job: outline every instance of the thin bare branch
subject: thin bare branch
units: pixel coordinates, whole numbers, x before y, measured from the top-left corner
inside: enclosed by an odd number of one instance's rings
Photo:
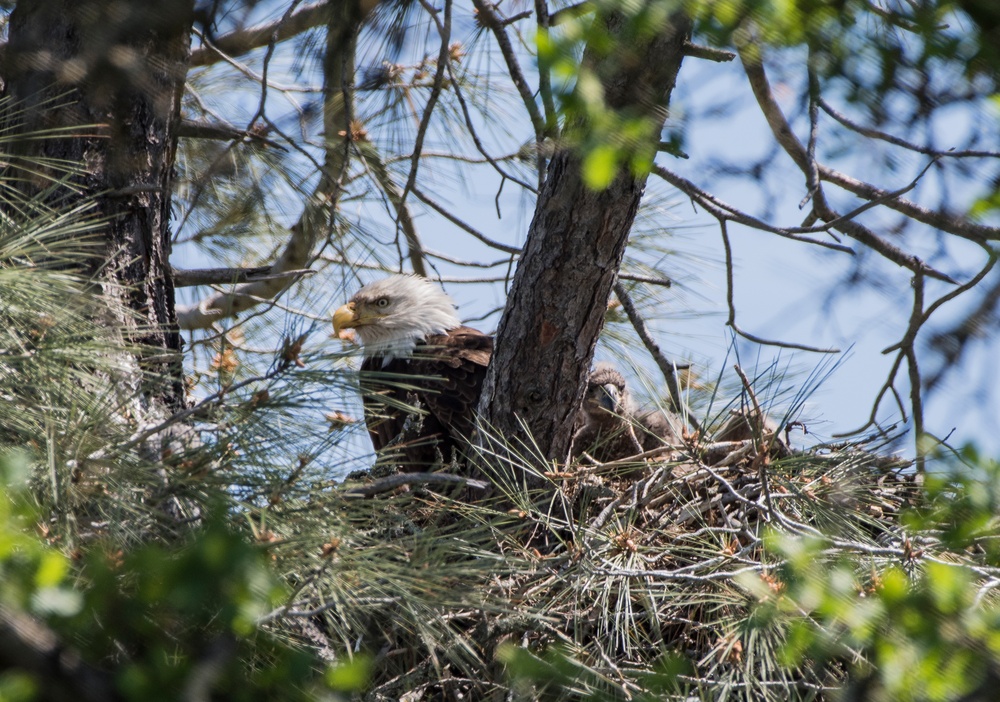
[[[935,388],[947,372],[957,364],[963,353],[969,340],[994,327],[997,308],[1000,303],[1000,278],[989,286],[974,309],[953,325],[932,335],[930,341],[930,346],[936,349],[943,357],[941,367],[925,382],[928,390]],[[965,286],[963,292],[975,286],[993,266],[996,261],[996,254],[994,254],[987,268]],[[934,309],[945,301],[942,297],[928,308],[925,317]]]
[[[367,140],[354,142],[358,152],[371,173],[380,189],[384,192],[394,211],[397,222],[402,231],[407,243],[409,261],[413,271],[419,275],[426,277],[427,271],[424,261],[424,251],[411,214],[408,206],[404,200],[401,192],[389,173],[375,145]]]
[[[874,128],[864,126],[852,120],[842,113],[833,108],[826,100],[820,97],[818,101],[819,106],[831,117],[845,127],[863,136],[883,141],[917,153],[940,158],[948,157],[957,158],[1000,158],[1000,152],[980,150],[940,150],[916,144]]]
[[[870,201],[878,200],[886,206],[915,220],[946,232],[981,243],[1000,239],[1000,228],[980,225],[959,214],[943,211],[932,211],[900,197],[893,198],[889,192],[870,184],[848,176],[818,163],[819,178],[839,186],[857,196]],[[795,136],[772,94],[759,54],[761,50],[760,45],[749,43],[739,47],[739,53],[752,89],[759,105],[778,143],[806,175],[810,169],[809,156]],[[877,250],[891,260],[916,272],[915,264],[909,256],[868,237],[864,243],[868,245],[876,244],[881,247]],[[932,277],[938,277],[933,271],[924,268],[923,273]]]
[[[730,62],[736,58],[736,53],[730,51],[693,43],[689,41],[684,44],[685,55],[694,58],[702,59],[717,62]]]
[[[756,100],[770,127],[773,135],[783,149],[793,160],[808,180],[814,169],[818,169],[819,177],[844,187],[843,183],[829,177],[832,171],[811,159],[808,151],[797,139],[773,95],[759,55],[760,46],[749,42],[739,47],[739,54]],[[841,220],[839,215],[818,197],[813,208],[817,216],[825,220],[839,220],[835,228],[870,248],[897,265],[947,282],[955,283],[950,277],[925,263],[920,258],[905,251],[883,239],[863,225],[855,221]],[[902,198],[891,199],[891,193],[858,182],[859,187],[863,185],[870,196],[865,198],[871,200],[879,199],[888,207],[899,210]]]
[[[264,84],[268,87],[284,93],[312,93],[319,91],[314,87],[291,84],[282,84],[267,80],[266,75],[260,74],[253,70],[246,64],[220,51],[217,51],[221,60],[227,63],[241,73],[254,82]],[[199,34],[196,29],[195,34],[202,36],[202,40],[208,45],[212,45],[211,40],[204,36]],[[265,60],[265,66],[268,59],[266,55]]]
[[[408,177],[400,198],[401,202],[405,203],[409,193],[413,190],[415,183],[420,161],[420,155],[433,112],[443,88],[445,72],[449,62],[452,12],[452,0],[445,0],[443,13],[445,18],[441,21],[437,16],[437,11],[429,5],[426,0],[420,0],[423,6],[433,18],[438,28],[440,40],[440,45],[433,85],[417,129]]]
[[[826,349],[800,344],[765,339],[742,330],[736,323],[736,311],[734,299],[734,269],[732,252],[727,225],[727,221],[724,217],[718,219],[723,242],[725,254],[727,286],[726,296],[729,314],[727,324],[739,335],[749,340],[759,344],[819,353],[840,353],[839,348]]]
[[[495,158],[487,152],[477,132],[461,87],[449,59],[449,79],[463,114],[467,129],[477,149],[490,164],[504,179],[513,181],[530,192],[537,194],[538,188],[520,179],[501,168],[498,162],[500,160],[510,160],[506,157]],[[515,153],[514,157],[519,156]]]
[[[861,214],[880,205],[889,203],[904,194],[914,189],[921,179],[925,176],[929,169],[937,163],[937,159],[932,159],[924,167],[908,184],[896,190],[886,193],[883,197],[865,202],[852,210],[842,215],[832,216],[836,214],[826,206],[825,195],[820,202],[819,208],[831,215],[831,219],[820,225],[805,227],[792,227],[785,230],[791,233],[810,233],[826,231],[839,228],[842,223],[852,220]],[[818,185],[817,192],[821,192]],[[815,212],[812,218],[815,219]],[[952,279],[947,282],[954,282]]]
[[[486,269],[509,265],[511,260],[509,256],[493,261],[483,262],[465,259],[460,259],[435,251],[425,250],[425,255],[429,257],[462,266],[468,268],[477,268]]]
[[[798,206],[801,210],[809,200],[815,198],[818,204],[814,208],[813,213],[829,210],[819,177],[818,168],[815,154],[819,131],[819,124],[817,100],[820,92],[819,81],[813,65],[813,47],[810,46],[807,62],[807,68],[809,91],[809,110],[810,130],[807,148],[808,169],[806,173],[808,192]]]
[[[885,395],[891,393],[895,399],[903,421],[908,421],[908,413],[894,385],[896,375],[902,363],[903,355],[898,353],[887,375],[886,380],[876,394],[869,416],[866,422],[858,428],[832,434],[833,438],[841,438],[859,434],[871,427],[876,427],[881,435],[885,433],[878,426],[877,415]]]
[[[277,44],[281,26],[287,22],[296,9],[301,0],[292,0],[278,24],[274,28],[267,44],[267,48],[263,61],[260,83],[261,87],[261,93],[257,109],[254,115],[248,122],[248,129],[256,126],[257,120],[265,114],[268,85],[268,74],[272,57]]]
[[[502,20],[503,25],[506,26],[513,24],[524,19],[530,18],[532,16],[532,12],[530,10],[526,10],[506,18]]]
[[[981,244],[987,242],[1000,240],[1000,228],[980,225],[959,214],[946,211],[933,211],[903,198],[890,198],[888,191],[838,172],[821,164],[819,168],[821,178],[867,200],[883,200],[885,206],[931,227]]]
[[[671,280],[663,277],[648,276],[624,272],[619,272],[619,280],[626,280],[632,282],[638,282],[665,287],[672,287],[673,283]]]
[[[685,418],[696,431],[701,431],[701,425],[693,413],[689,412],[682,399],[677,379],[677,373],[678,367],[676,363],[667,359],[650,333],[642,317],[639,313],[626,288],[620,282],[616,282],[614,288],[615,293],[638,336],[656,363],[667,384],[674,406]]]
[[[420,200],[457,226],[470,234],[491,248],[511,254],[519,255],[522,252],[520,248],[505,244],[492,239],[483,234],[453,214],[446,208],[426,195],[417,187],[410,188],[414,195]]]
[[[287,148],[268,138],[263,134],[254,131],[242,130],[227,124],[212,123],[204,121],[183,120],[178,128],[178,136],[189,138],[199,138],[219,140],[231,140],[239,142],[248,141],[256,142],[286,152]]]
[[[441,473],[401,473],[382,478],[370,484],[351,488],[345,491],[343,495],[348,498],[369,498],[379,494],[392,491],[405,485],[421,485],[430,484],[461,485],[485,491],[490,485],[486,482],[455,474]]]
[[[193,67],[209,65],[223,59],[220,52],[230,56],[238,56],[268,45],[273,36],[280,42],[297,35],[309,29],[322,25],[328,21],[331,5],[330,0],[323,0],[298,9],[287,17],[248,28],[237,30],[216,38],[212,43],[192,50],[189,63]]]
[[[223,285],[248,282],[252,280],[266,280],[272,278],[272,266],[260,266],[247,268],[172,269],[172,275],[175,287],[189,287],[203,285]],[[276,277],[301,276],[315,272],[306,268],[279,273]]]
[[[988,259],[986,265],[972,278],[966,283],[944,295],[927,307],[923,317],[922,323],[926,322],[930,315],[942,305],[977,286],[990,272],[994,267],[1000,257],[999,253],[987,247]],[[992,295],[996,296],[1000,296],[1000,292],[993,292]],[[1000,282],[994,288],[1000,289]],[[983,301],[989,304],[989,299]]]
[[[517,53],[511,43],[502,20],[496,13],[496,7],[485,0],[473,0],[480,23],[493,33],[507,66],[512,80],[523,101],[534,130],[537,145],[541,145],[546,135],[546,124],[535,100],[534,93],[528,84],[517,57]],[[545,177],[546,161],[540,148],[536,153],[536,165],[538,176],[538,186],[540,190]]]
[[[489,29],[494,35],[508,68],[509,73],[524,104],[535,131],[537,141],[541,143],[545,135],[545,124],[534,97],[534,92],[528,84],[523,71],[517,58],[517,53],[514,49],[506,32],[502,19],[498,16],[494,6],[483,0],[473,0],[479,20],[483,26]]]
[[[924,442],[924,427],[922,386],[915,345],[917,335],[924,321],[924,277],[918,273],[913,279],[913,304],[908,328],[902,346],[902,352],[905,356],[907,363],[910,386],[910,400],[914,431],[916,466],[917,472],[923,474],[927,457]]]
[[[676,187],[718,219],[723,218],[756,229],[769,232],[792,240],[815,245],[853,255],[855,251],[851,248],[841,244],[800,236],[793,232],[793,228],[782,228],[770,224],[738,209],[699,187],[689,180],[659,165],[654,165],[652,173]],[[822,228],[797,228],[802,231],[822,231]]]

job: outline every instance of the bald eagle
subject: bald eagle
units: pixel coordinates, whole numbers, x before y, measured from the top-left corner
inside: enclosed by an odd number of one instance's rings
[[[426,279],[412,275],[396,275],[363,286],[348,303],[335,310],[333,321],[335,332],[354,328],[364,348],[361,378],[366,425],[376,453],[388,447],[394,461],[405,471],[422,471],[440,461],[448,463],[455,459],[474,431],[476,409],[493,348],[493,338],[479,331],[462,325],[452,301],[441,289]]]
[[[603,463],[629,457],[668,444],[680,445],[683,426],[680,419],[671,413],[654,410],[640,412],[631,397],[624,377],[617,369],[607,363],[598,363],[589,376],[583,404],[577,419],[577,428],[574,437],[573,452],[576,457],[586,451],[598,461]]]

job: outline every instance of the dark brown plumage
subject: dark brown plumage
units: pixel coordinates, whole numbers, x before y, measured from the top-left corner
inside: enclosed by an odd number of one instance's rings
[[[651,450],[665,444],[678,445],[682,444],[683,422],[678,416],[666,410],[651,410],[640,413],[636,418],[642,430],[639,438],[644,450]]]
[[[456,458],[463,442],[473,434],[475,412],[493,348],[492,338],[472,328],[460,327],[444,334],[431,336],[416,345],[412,357],[384,360],[381,356],[367,357],[361,365],[361,382],[366,421],[375,452],[379,453],[392,444],[392,454],[406,470],[424,470],[438,461],[449,462]]]
[[[767,415],[755,410],[734,410],[730,411],[729,415],[715,434],[714,440],[720,442],[729,442],[753,440],[759,442],[771,443],[778,455],[786,455],[788,451],[788,443],[779,431],[779,426]]]
[[[583,405],[578,417],[573,446],[573,455],[578,456],[585,452],[601,463],[623,459],[668,444],[677,444],[681,442],[681,421],[676,417],[657,410],[638,412],[630,396],[625,379],[619,371],[607,364],[596,365],[589,378]]]

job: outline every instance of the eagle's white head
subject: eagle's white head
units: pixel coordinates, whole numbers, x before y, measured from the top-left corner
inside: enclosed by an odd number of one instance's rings
[[[388,358],[411,355],[416,343],[432,335],[444,333],[461,325],[452,299],[436,285],[424,278],[414,275],[396,275],[364,285],[347,303],[336,310],[332,318],[335,332],[348,328],[354,328],[361,339],[366,356],[381,356]]]

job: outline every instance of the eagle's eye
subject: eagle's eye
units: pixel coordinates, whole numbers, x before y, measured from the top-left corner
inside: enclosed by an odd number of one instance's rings
[[[386,308],[389,304],[389,299],[386,297],[382,297],[377,299],[375,304],[379,308]]]

